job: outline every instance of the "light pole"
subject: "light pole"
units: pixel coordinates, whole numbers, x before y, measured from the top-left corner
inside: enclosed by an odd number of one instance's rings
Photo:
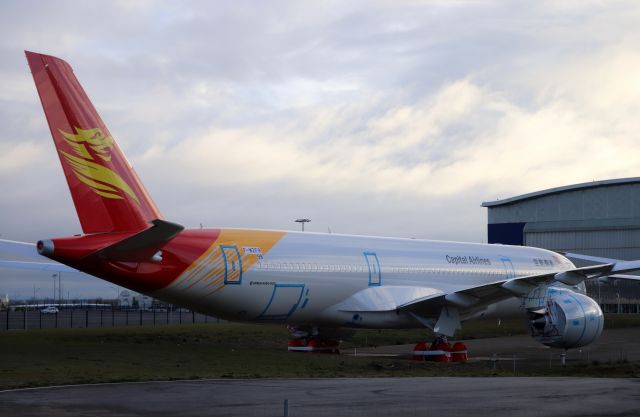
[[[59,271],[51,276],[54,278],[54,302],[55,304],[56,292],[56,278],[58,278],[58,285],[57,289],[58,303],[61,303],[63,299],[62,283],[61,278],[62,273]]]
[[[37,292],[41,289],[40,288],[36,288],[35,283],[33,286],[33,296],[34,304],[36,304],[36,296]]]
[[[54,274],[52,275],[53,281],[53,292],[52,303],[54,303],[55,305],[56,299],[56,280],[58,276],[58,274]]]
[[[119,287],[115,286],[110,286],[110,288],[114,289],[116,293],[115,301],[116,299],[116,302],[119,298]]]
[[[300,218],[295,220],[296,223],[300,223],[301,224],[302,232],[304,232],[305,224],[306,223],[311,222],[311,220],[309,219],[304,218]]]

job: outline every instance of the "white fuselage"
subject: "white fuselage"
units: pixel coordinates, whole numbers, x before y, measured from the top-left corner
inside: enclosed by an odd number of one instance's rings
[[[387,328],[421,327],[419,323],[409,314],[387,311],[368,312],[365,307],[354,313],[362,303],[385,303],[385,297],[407,297],[407,290],[418,296],[441,293],[446,294],[515,277],[567,270],[575,267],[570,261],[554,252],[537,248],[512,246],[432,241],[425,240],[292,232],[288,232],[266,254],[253,247],[242,247],[241,262],[231,264],[225,256],[223,266],[213,264],[202,267],[201,275],[206,276],[214,268],[239,269],[238,281],[232,285],[216,284],[213,278],[189,281],[182,275],[168,287],[152,295],[169,300],[221,318],[236,320],[354,327]],[[517,298],[501,303],[507,309],[497,310],[495,305],[484,308],[480,315],[498,311],[502,314],[515,314],[522,310]],[[259,257],[248,269],[242,267],[251,256]],[[363,291],[377,286],[376,291]]]

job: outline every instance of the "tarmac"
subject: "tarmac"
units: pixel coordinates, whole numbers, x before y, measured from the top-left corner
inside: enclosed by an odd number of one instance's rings
[[[186,381],[92,385],[0,392],[0,415],[20,417],[133,416],[175,416],[186,417],[225,416],[229,417],[268,416],[392,417],[399,416],[419,417],[512,416],[526,417],[559,416],[621,416],[637,417],[640,413],[640,379],[546,378],[447,378],[373,378],[351,379],[229,380]],[[284,400],[288,400],[288,414],[285,414]]]
[[[640,379],[578,378],[480,377],[466,378],[437,377],[433,378],[346,378],[324,379],[230,379],[101,384],[0,391],[0,415],[16,417],[137,416],[178,416],[182,417],[219,416],[287,416],[373,417],[418,416],[422,417],[505,416],[531,417],[566,416],[586,417],[597,416],[640,416]],[[482,361],[504,371],[528,368],[560,366],[560,350],[547,348],[523,335],[508,337],[466,341],[473,361]],[[640,328],[606,330],[602,337],[593,344],[580,350],[568,351],[567,363],[640,362]],[[413,345],[398,345],[341,352],[341,354],[410,356]],[[284,401],[288,400],[288,416],[285,411]]]

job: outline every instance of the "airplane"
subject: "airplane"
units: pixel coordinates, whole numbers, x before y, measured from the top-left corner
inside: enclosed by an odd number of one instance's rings
[[[380,329],[425,328],[432,332],[439,347],[466,321],[479,318],[517,316],[525,318],[531,336],[541,344],[564,349],[577,348],[594,342],[603,331],[603,314],[597,302],[585,295],[585,279],[640,279],[627,273],[640,269],[640,261],[626,261],[551,252],[542,248],[289,231],[240,229],[186,229],[181,225],[165,220],[90,101],[69,64],[57,57],[25,51],[26,56],[83,231],[81,235],[44,239],[34,245],[7,241],[0,242],[0,250],[23,254],[38,254],[63,265],[158,299],[226,320],[286,324],[291,334],[290,350],[310,350],[336,346],[335,336],[342,329]],[[0,267],[51,268],[51,263],[5,261]],[[595,266],[576,267],[567,257],[598,262]]]

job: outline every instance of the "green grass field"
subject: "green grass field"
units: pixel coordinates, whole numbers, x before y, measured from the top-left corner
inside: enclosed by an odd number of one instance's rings
[[[507,371],[494,370],[483,362],[446,364],[416,362],[403,358],[378,358],[286,352],[288,333],[283,326],[254,325],[226,323],[220,324],[151,327],[123,327],[119,328],[13,331],[0,333],[0,389],[65,384],[129,381],[211,378],[346,377],[418,376],[461,376],[514,375]],[[378,346],[411,343],[425,338],[426,332],[417,330],[403,331],[359,331],[340,347],[345,351],[355,347]],[[636,364],[610,364],[594,366],[576,365],[558,369],[526,370],[526,375],[640,376],[640,367]],[[524,333],[521,321],[505,322],[500,326],[495,322],[485,321],[466,325],[460,338],[501,336]],[[630,316],[609,317],[607,327],[640,326],[640,317]]]

